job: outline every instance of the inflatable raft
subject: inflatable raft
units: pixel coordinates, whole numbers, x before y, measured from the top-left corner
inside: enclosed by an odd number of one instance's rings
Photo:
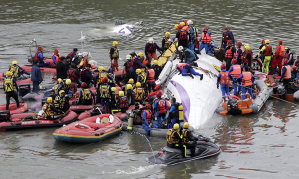
[[[291,82],[288,89],[286,89],[283,85],[279,85],[273,88],[273,96],[272,94],[273,99],[280,99],[288,101],[299,101],[299,86],[296,86],[293,82],[293,86]]]
[[[56,130],[53,134],[53,136],[56,140],[64,142],[75,143],[92,143],[99,142],[109,137],[116,135],[120,133],[123,125],[120,119],[109,114],[103,114],[101,115],[95,116],[85,119],[81,121],[70,124]]]
[[[28,111],[28,104],[27,104],[23,102],[19,102],[19,107],[17,107],[17,103],[10,103],[9,108],[10,114],[23,113],[27,111]],[[4,105],[0,105],[0,111],[2,111],[6,110],[6,104],[2,104]]]
[[[50,127],[55,127],[70,123],[76,120],[77,114],[74,112],[70,111],[65,113],[65,116],[58,118],[54,120],[43,119],[38,119],[36,114],[34,113],[29,113],[15,114],[11,115],[10,120],[7,122],[1,122],[0,125],[0,131],[16,130],[23,129],[33,128]]]

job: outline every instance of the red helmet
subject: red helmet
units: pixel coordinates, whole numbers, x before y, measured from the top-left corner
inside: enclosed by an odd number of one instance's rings
[[[282,40],[278,40],[278,43],[281,44],[283,43]]]
[[[146,109],[151,109],[151,106],[148,102],[145,106]]]
[[[181,29],[183,27],[180,23],[178,26],[178,29]]]
[[[87,86],[87,85],[84,81],[81,85],[81,88],[86,88]]]
[[[102,79],[103,84],[104,83],[108,83],[108,79],[105,77],[103,78]]]
[[[43,47],[42,46],[38,46],[38,51],[44,50],[43,49]]]
[[[156,86],[154,89],[156,92],[160,87],[162,85],[159,84],[157,85]]]
[[[58,49],[54,49],[54,53],[59,53]]]
[[[228,26],[225,27],[227,28],[225,29],[230,30],[230,27]]]
[[[157,99],[158,98],[161,98],[162,94],[160,91],[156,94]]]
[[[225,69],[226,67],[226,65],[224,64],[221,65],[221,70]]]
[[[294,70],[297,70],[297,67],[296,66],[292,66],[293,71]]]
[[[232,59],[232,64],[236,64],[237,63],[237,59]]]
[[[207,26],[205,28],[204,26],[204,31],[208,31],[209,30]]]
[[[264,43],[266,39],[262,39],[263,44]]]
[[[241,41],[237,41],[237,45],[240,45],[241,47],[242,43]]]
[[[284,59],[283,62],[284,65],[288,63],[288,60],[286,59]]]

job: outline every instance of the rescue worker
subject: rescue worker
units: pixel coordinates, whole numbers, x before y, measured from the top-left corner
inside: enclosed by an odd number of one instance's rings
[[[261,59],[263,55],[264,60],[263,65],[264,66],[266,70],[266,74],[270,73],[269,72],[269,65],[273,56],[273,50],[272,46],[268,45],[270,44],[270,42],[267,38],[265,41],[265,44],[261,49],[258,54],[258,57],[259,55]],[[262,71],[264,74],[264,69],[262,66]]]
[[[245,50],[242,55],[242,60],[244,64],[244,66],[248,66],[249,67],[249,71],[251,67],[251,63],[253,59],[253,54],[251,50],[249,45],[245,46],[244,44]]]
[[[89,56],[87,52],[85,52],[83,53],[83,57],[80,62],[80,63],[77,67],[81,69],[87,67],[88,63],[89,64],[91,68],[91,65],[89,63]]]
[[[175,123],[179,124],[180,127],[179,114],[179,110],[178,108],[180,104],[176,103],[176,98],[172,97],[171,100],[171,104],[172,102],[171,109],[170,107],[168,118],[167,116],[168,129],[173,127]]]
[[[76,56],[77,56],[78,49],[76,48],[74,48],[73,51],[68,54],[68,55],[71,59],[75,57]]]
[[[178,24],[175,24],[174,27],[175,30],[178,31],[179,31],[178,26]]]
[[[195,43],[197,39],[197,28],[194,27],[193,22],[192,20],[188,20],[187,22],[189,35],[189,48],[193,53],[195,48]]]
[[[179,129],[179,124],[175,123],[177,124],[174,124],[173,128],[168,130],[167,133],[167,138],[166,136],[167,142],[167,146],[172,148],[181,149],[182,151],[182,156],[185,157],[186,157],[185,155],[186,151],[186,147],[184,147],[182,143],[183,143],[183,135],[180,134]]]
[[[182,76],[189,76],[193,78],[191,79],[194,79],[193,75],[195,75],[200,76],[200,80],[204,79],[203,78],[203,74],[201,74],[197,72],[195,72],[193,68],[192,68],[190,64],[187,63],[182,66],[178,67],[177,66],[177,70],[181,73],[179,74],[182,74]]]
[[[56,90],[56,95],[57,95],[59,91],[63,90],[67,95],[71,97],[73,96],[73,92],[71,90],[71,81],[70,79],[66,79],[64,83],[64,80],[60,83]]]
[[[163,52],[167,50],[170,46],[168,42],[169,38],[170,40],[170,34],[171,36],[170,32],[166,32],[165,35],[165,37],[163,37],[162,42],[162,48]]]
[[[56,74],[57,78],[59,78],[66,79],[67,77],[67,69],[65,65],[65,57],[62,56],[60,59],[61,60],[57,62],[56,65]]]
[[[290,48],[286,47],[285,48],[285,54],[284,59],[287,59],[288,61],[288,63],[290,66],[294,64],[293,54],[295,53],[291,52],[290,53]]]
[[[232,45],[232,41],[230,40],[228,40],[227,43],[228,45],[225,50],[226,66],[226,70],[230,70],[228,69],[230,68],[232,59],[233,59],[236,52],[236,48]]]
[[[123,82],[126,84],[130,78],[134,78],[135,68],[134,70],[132,57],[131,55],[127,55],[126,58],[127,61],[124,63],[124,67],[122,71]],[[126,72],[125,77],[124,76],[124,72]]]
[[[208,50],[206,53],[209,54],[214,54],[215,53],[214,48],[220,49],[219,48],[211,43],[210,44]]]
[[[145,97],[145,91],[143,87],[142,87],[140,82],[137,82],[136,84],[136,88],[134,89],[135,97],[135,102],[140,103],[138,104],[143,104],[143,101]]]
[[[184,46],[182,47],[187,48],[189,47],[188,42],[189,38],[188,40],[189,36],[188,38],[188,32],[184,29],[183,28],[182,24],[178,24],[178,32],[176,33],[175,42],[178,42],[178,46]]]
[[[112,94],[111,92],[110,106],[111,112],[114,110],[117,105],[117,101],[116,92],[117,91],[116,87],[111,87]]]
[[[54,103],[53,105],[53,101],[52,97],[48,97],[47,100],[47,101],[43,106],[42,108],[44,112],[44,117],[47,119],[57,119],[58,117],[59,116],[55,116],[55,113],[61,114],[65,113],[63,111],[55,107]]]
[[[71,62],[71,64],[73,64],[77,67],[75,68],[81,67],[79,65],[81,61],[83,58],[83,54],[82,53],[78,53],[76,57],[75,55]]]
[[[110,48],[109,52],[109,56],[111,61],[111,68],[113,68],[113,71],[118,71],[119,64],[118,66],[119,52],[117,48],[118,44],[117,40],[116,42],[115,40],[112,45],[114,45]]]
[[[12,74],[9,70],[6,74],[6,78],[5,78],[3,83],[5,94],[6,92],[6,110],[9,110],[10,100],[11,97],[16,101],[17,105],[17,107],[19,107],[18,92],[19,91],[18,86],[15,79],[12,76]]]
[[[168,109],[167,105],[167,101],[163,98],[162,97],[162,93],[158,92],[156,96],[157,98],[154,103],[154,112],[152,113],[156,114],[158,125],[158,127],[161,127],[161,118],[165,121],[166,121],[167,109]]]
[[[246,92],[248,92],[253,100],[254,98],[254,97],[252,93],[252,86],[254,82],[254,77],[250,71],[249,70],[248,66],[245,66],[245,72],[244,72],[239,76],[237,80],[242,80],[242,100],[244,100],[246,95]]]
[[[135,86],[134,83],[134,79],[132,78],[130,78],[127,84],[131,84],[134,90]],[[125,91],[126,91],[126,90],[125,89]]]
[[[236,97],[239,93],[241,89],[241,81],[237,81],[237,78],[241,75],[242,71],[241,65],[237,64],[237,60],[235,59],[232,60],[232,65],[228,71],[229,73],[233,79],[234,94]]]
[[[178,51],[184,54],[185,62],[185,63],[190,64],[194,61],[196,61],[198,58],[196,54],[194,52],[187,48],[184,49],[183,46],[179,46],[178,49]],[[182,58],[181,61],[182,63]]]
[[[192,135],[190,130],[189,129],[189,123],[187,122],[185,122],[183,126],[185,128],[182,130],[183,142],[182,140],[183,145],[185,145],[187,149],[190,148],[191,150],[191,157],[194,157],[195,155],[196,142],[194,137]],[[186,153],[185,156],[186,158]]]
[[[154,57],[154,60],[158,60],[158,58],[156,54],[156,52],[157,48],[159,52],[162,53],[162,49],[155,43],[154,44],[154,40],[153,38],[149,38],[148,43],[146,43],[145,48],[145,54],[146,58],[150,64],[151,62],[151,61]]]
[[[57,64],[60,60],[61,56],[59,53],[58,49],[54,49],[54,52],[51,58],[52,59],[50,63],[50,66],[55,67],[56,67]]]
[[[235,56],[234,56],[237,60],[237,64],[242,65],[243,63],[242,59],[243,49],[241,48],[242,44],[242,42],[241,41],[237,41]]]
[[[151,64],[149,63],[146,64],[147,69],[146,74],[146,80],[148,93],[150,93],[155,87],[156,86],[154,76],[155,78],[155,72],[152,68],[151,70]]]
[[[283,63],[283,68],[281,70],[281,74],[282,74],[280,78],[280,82],[281,82],[283,78],[283,84],[286,89],[288,89],[289,85],[289,82],[291,82],[291,66],[288,65],[288,60],[286,59],[284,59],[282,63]]]
[[[65,112],[70,108],[69,101],[69,99],[68,95],[65,95],[65,91],[64,90],[60,90],[58,95],[55,96],[54,102],[55,108],[59,109]]]
[[[91,82],[93,78],[90,68],[92,66],[89,64],[87,64],[86,67],[81,70],[80,74],[81,78],[80,83],[85,82],[89,88]]]
[[[278,65],[278,66],[281,71],[282,67],[282,60],[284,56],[285,51],[285,47],[282,44],[282,40],[278,40],[278,46],[276,48],[274,58],[271,63],[271,66],[274,71],[277,65]]]
[[[145,65],[143,65],[141,59],[142,61],[143,55],[143,53],[139,52],[137,57],[134,57],[132,58],[133,62],[134,74],[134,78],[132,78],[136,81],[137,81],[137,77],[136,70],[140,68],[145,68]]]
[[[96,91],[100,93],[101,104],[104,108],[105,106],[106,113],[110,112],[109,111],[110,102],[111,96],[111,92],[112,94],[111,87],[107,84],[108,82],[108,80],[105,76],[102,80],[102,84],[100,86],[98,91]]]
[[[232,32],[231,32],[229,27],[227,26],[223,29],[223,33],[221,45],[222,48],[226,49],[228,39],[229,40],[231,40],[233,45],[234,43],[234,36]]]
[[[151,108],[151,105],[150,104],[146,104],[145,106],[145,110],[143,110],[141,115],[142,117],[142,126],[145,131],[146,131],[146,135],[150,136],[150,128],[153,127],[158,128],[158,126],[157,125],[153,123]]]
[[[137,82],[140,82],[142,87],[145,88],[146,86],[146,73],[141,70],[142,69],[137,69],[136,72],[137,76],[138,74],[137,78]]]
[[[154,60],[154,64],[153,62],[154,65],[152,67],[153,71],[154,69],[155,75],[154,79],[157,80],[159,76],[163,69],[162,67],[158,65],[158,60]]]
[[[31,80],[33,83],[33,90],[31,91],[35,92],[38,92],[39,88],[38,88],[40,83],[43,81],[43,80],[40,68],[39,67],[39,61],[35,61],[34,63],[36,64],[32,67],[31,74]]]
[[[104,79],[102,78],[107,78],[108,80],[108,75],[106,69],[104,67],[100,66],[98,69],[99,72],[95,79],[94,84],[94,85],[96,88],[98,90],[100,86],[101,85],[103,84],[102,80]]]
[[[71,57],[69,56],[68,55],[65,59],[64,65],[65,65],[66,70],[67,72],[70,68],[71,62]]]
[[[117,100],[117,105],[119,108],[120,112],[125,113],[126,113],[127,109],[128,111],[129,105],[128,97],[124,95],[124,91],[119,91],[119,98]]]
[[[200,45],[198,50],[199,52],[199,54],[204,47],[206,51],[206,53],[207,53],[209,49],[209,45],[211,44],[211,33],[207,30],[209,30],[207,26],[205,27],[204,27],[203,31],[199,40],[201,41],[201,45]]]
[[[122,85],[118,80],[118,78],[116,78],[112,68],[109,68],[107,72],[108,78],[108,85],[112,87],[115,87],[116,85],[116,84],[120,87],[122,87]]]
[[[261,49],[265,46],[266,43],[265,42],[266,39],[262,39],[262,42],[259,48],[259,52],[257,56],[255,58],[261,57],[260,58],[264,64],[264,58],[263,54],[260,54]]]
[[[80,76],[80,75],[79,71],[74,68],[76,68],[75,64],[71,64],[71,68],[68,70],[67,74],[67,78],[71,80],[71,90],[76,96],[77,88],[78,80]]]
[[[134,105],[135,105],[135,93],[133,89],[133,86],[131,84],[127,84],[126,87],[126,95],[128,98],[129,106]]]
[[[79,98],[79,104],[82,105],[91,105],[92,103],[96,104],[95,101],[95,96],[92,91],[88,88],[86,83],[83,82],[81,85],[82,90],[80,91]]]
[[[30,75],[30,73],[29,73],[19,66],[18,67],[18,63],[17,61],[13,61],[12,63],[13,64],[9,66],[9,70],[7,71],[10,71],[12,73],[12,77],[16,79],[25,73],[25,74]]]
[[[226,98],[225,95],[227,95],[229,99],[230,98],[229,87],[229,78],[231,78],[232,80],[232,78],[228,71],[226,71],[226,66],[227,65],[223,64],[221,66],[221,71],[218,76],[217,79],[217,89],[219,89],[219,83],[220,83],[222,94],[222,96],[225,102]]]
[[[39,61],[39,65],[40,67],[49,66],[50,64],[50,62],[46,62],[45,64],[43,54],[43,48],[42,46],[38,46],[38,50],[35,55],[33,63],[33,65],[35,61]]]

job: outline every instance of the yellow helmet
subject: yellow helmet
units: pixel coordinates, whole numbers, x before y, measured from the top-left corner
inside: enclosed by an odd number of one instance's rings
[[[98,68],[98,71],[101,72],[107,69],[105,69],[105,68],[101,66],[101,67]]]
[[[244,47],[249,46],[251,45],[248,44],[244,44]]]
[[[62,81],[62,79],[60,78],[58,78],[58,82],[61,83]]]
[[[185,23],[183,22],[179,23],[183,26],[185,26]]]
[[[48,103],[52,103],[53,100],[52,97],[48,97],[47,100]]]
[[[141,69],[136,69],[136,73],[139,74],[141,73]]]
[[[250,46],[245,46],[246,51],[249,51],[250,50]]]
[[[119,97],[123,97],[124,95],[124,91],[119,91]]]
[[[17,65],[19,63],[17,61],[13,61],[12,64],[13,65]]]
[[[166,37],[170,37],[171,33],[170,32],[166,32],[165,35]]]
[[[154,60],[154,65],[158,65],[158,60]]]
[[[141,52],[140,53],[139,51],[138,56],[142,58],[144,57],[144,54]]]
[[[179,124],[175,123],[177,124],[174,124],[173,129],[178,130],[179,128]]]
[[[71,80],[70,79],[66,79],[66,84],[69,85],[71,84]]]
[[[133,84],[134,83],[134,79],[132,78],[130,78],[128,82],[129,84]]]
[[[63,95],[61,94],[66,92],[64,90],[60,90],[59,93],[60,96]]]
[[[186,129],[190,128],[189,127],[189,123],[187,122],[185,122],[183,127]]]
[[[116,41],[114,41],[113,44],[114,48],[117,44],[118,46],[118,42]]]
[[[133,87],[131,84],[127,84],[126,87],[127,89],[131,89],[132,91]]]
[[[136,87],[141,87],[141,83],[139,82],[137,82],[136,85]]]
[[[116,87],[112,87],[111,90],[114,92],[116,92],[117,88],[116,90]]]
[[[12,76],[12,72],[8,71],[7,70],[6,76],[8,77]]]
[[[175,31],[176,30],[178,29],[178,25],[177,23],[174,27]]]
[[[265,42],[266,44],[270,44],[270,40],[266,39]]]

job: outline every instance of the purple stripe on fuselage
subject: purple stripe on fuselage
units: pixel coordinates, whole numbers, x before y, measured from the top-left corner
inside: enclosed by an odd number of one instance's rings
[[[188,94],[184,88],[183,86],[176,82],[172,80],[170,82],[174,85],[180,95],[181,102],[183,107],[184,115],[184,119],[187,123],[188,122],[190,111],[190,99]]]

